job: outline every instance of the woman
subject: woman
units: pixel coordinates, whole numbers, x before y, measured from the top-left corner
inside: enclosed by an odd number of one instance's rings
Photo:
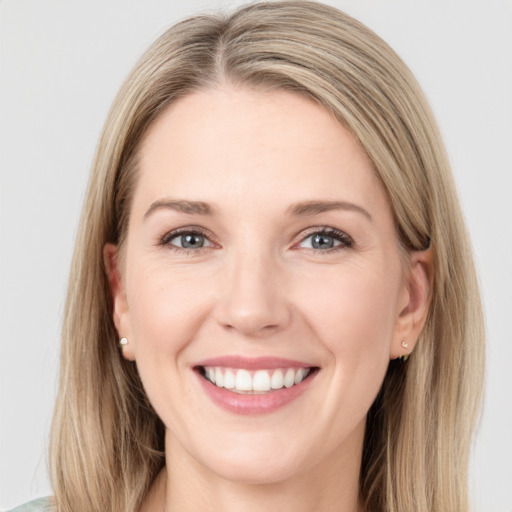
[[[63,335],[61,386],[53,424],[51,462],[55,510],[192,510],[214,507],[220,510],[262,510],[427,511],[467,510],[466,474],[469,445],[481,393],[483,346],[481,311],[470,251],[442,143],[426,103],[410,72],[388,46],[365,27],[335,9],[308,1],[248,5],[228,17],[197,17],[172,27],[147,51],[124,84],[109,114],[94,162],[73,263]]]

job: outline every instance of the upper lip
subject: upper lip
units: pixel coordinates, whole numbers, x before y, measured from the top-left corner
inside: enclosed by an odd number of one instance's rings
[[[195,367],[221,367],[243,369],[251,370],[266,369],[291,368],[311,368],[315,366],[310,363],[285,358],[266,356],[253,358],[235,355],[229,355],[205,359],[193,365]]]

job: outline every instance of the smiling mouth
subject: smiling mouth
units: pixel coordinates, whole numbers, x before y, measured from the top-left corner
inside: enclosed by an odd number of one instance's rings
[[[254,371],[241,368],[240,369],[215,366],[199,366],[195,368],[203,378],[218,388],[223,388],[229,391],[240,394],[266,394],[285,389],[291,388],[299,384],[311,376],[318,371],[318,367],[312,367],[265,369],[261,369]]]

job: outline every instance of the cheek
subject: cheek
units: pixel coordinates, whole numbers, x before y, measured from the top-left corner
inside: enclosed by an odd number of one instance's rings
[[[189,370],[186,364],[186,359],[180,356],[194,339],[207,314],[206,297],[200,293],[204,286],[203,280],[193,273],[170,269],[164,265],[142,260],[140,265],[133,265],[128,291],[131,329],[134,342],[135,358],[141,380],[152,405],[166,426],[176,431],[188,431],[177,412],[193,402],[188,381],[179,377]]]
[[[350,268],[338,273],[334,272],[321,276],[312,276],[310,284],[315,288],[306,286],[300,292],[303,311],[320,339],[324,341],[333,354],[344,353],[348,356],[355,355],[361,351],[376,350],[381,346],[388,350],[396,318],[396,303],[398,295],[397,279],[392,278],[384,272],[369,271],[365,272],[362,268],[358,269]],[[310,290],[317,290],[313,294]]]
[[[357,420],[365,415],[379,390],[389,363],[390,348],[395,326],[400,277],[400,269],[391,267],[385,271],[383,266],[374,265],[370,266],[357,265],[343,268],[340,272],[333,272],[331,276],[313,276],[317,294],[306,296],[305,289],[302,294],[304,315],[316,337],[328,351],[330,357],[328,375],[332,385],[326,399],[332,410],[337,410]]]
[[[327,390],[316,412],[319,418],[324,418],[326,423],[337,426],[325,439],[326,444],[336,442],[363,421],[380,389],[389,364],[390,345],[392,341],[396,317],[396,302],[398,298],[399,271],[395,276],[390,272],[373,272],[368,269],[352,268],[347,272],[340,272],[330,278],[317,276],[313,280],[317,293],[308,297],[305,288],[302,293],[304,318],[329,355],[325,373]]]
[[[145,374],[152,374],[156,368],[171,364],[177,369],[180,360],[178,355],[190,342],[201,325],[207,313],[207,298],[201,291],[205,284],[191,272],[183,272],[150,262],[143,263],[135,268],[131,277],[131,287],[129,294],[130,323],[135,343],[135,356],[141,377]]]

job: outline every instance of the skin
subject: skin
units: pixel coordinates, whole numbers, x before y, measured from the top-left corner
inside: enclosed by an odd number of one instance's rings
[[[396,238],[391,208],[370,161],[354,138],[328,112],[308,98],[285,91],[264,92],[227,86],[194,93],[175,102],[151,127],[143,140],[138,180],[132,202],[126,244],[121,248],[108,244],[104,251],[114,303],[114,321],[119,335],[128,338],[123,357],[135,361],[149,399],[166,427],[166,469],[159,475],[141,510],[201,511],[212,507],[219,511],[359,511],[358,484],[366,414],[378,392],[390,359],[412,351],[427,314],[432,260],[428,252],[410,254],[410,266],[405,270]],[[207,397],[193,368],[199,360],[226,355],[272,356],[303,360],[321,369],[301,396],[270,414],[240,415],[221,409]],[[309,201],[338,201],[358,206],[292,215],[287,212],[292,204]],[[205,232],[204,246],[187,251],[179,247],[182,238],[165,236],[177,228],[191,228]],[[212,215],[186,213],[154,204],[171,200],[202,201],[212,206]],[[328,226],[346,234],[331,248],[312,248],[312,236]]]

